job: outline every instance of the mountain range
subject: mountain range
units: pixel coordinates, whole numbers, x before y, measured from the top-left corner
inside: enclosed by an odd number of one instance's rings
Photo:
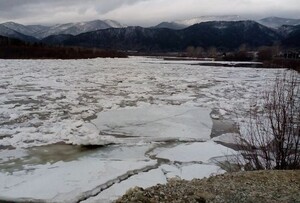
[[[300,20],[292,19],[286,19],[274,17],[266,18],[256,21],[247,20],[239,16],[205,16],[188,20],[169,22],[164,22],[154,27],[146,28],[135,26],[129,27],[118,22],[110,20],[97,20],[84,22],[61,24],[51,26],[35,25],[24,25],[11,22],[0,24],[0,35],[12,38],[16,38],[28,42],[42,42],[47,44],[95,47],[109,49],[144,51],[180,51],[184,50],[189,46],[199,46],[205,48],[214,47],[225,50],[238,48],[242,44],[246,44],[251,47],[255,47],[271,45],[278,42],[285,46],[300,47],[299,43],[300,35]]]
[[[221,22],[212,21],[214,22],[205,22],[193,25],[187,28],[180,30],[175,30],[163,28],[153,28],[131,27],[116,29],[112,28],[108,29],[85,33],[75,36],[64,36],[65,38],[62,43],[64,45],[91,47],[95,47],[107,49],[109,48],[121,50],[131,50],[151,52],[166,51],[181,51],[190,46],[207,48],[211,47],[215,47],[219,49],[228,50],[235,49],[244,44],[246,44],[251,47],[257,47],[267,45],[271,45],[278,41],[282,41],[282,36],[277,32],[253,21]],[[51,36],[42,40],[45,43],[59,44],[55,39],[62,36]]]
[[[103,29],[112,28],[120,28],[126,26],[116,21],[110,20],[95,20],[93,21],[73,23],[59,24],[51,26],[35,25],[29,25],[27,26],[20,24],[12,22],[7,22],[0,25],[0,35],[4,36],[11,37],[15,34],[17,37],[16,38],[23,40],[24,36],[17,36],[21,34],[33,37],[37,39],[42,39],[51,35],[57,35],[64,34],[77,35],[82,33],[87,32]],[[10,33],[13,31],[18,33]],[[9,33],[9,35],[5,33]]]

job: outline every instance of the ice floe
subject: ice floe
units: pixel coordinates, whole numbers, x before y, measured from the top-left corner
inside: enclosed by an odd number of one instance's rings
[[[209,141],[205,142],[198,142],[181,144],[175,147],[163,150],[161,148],[160,151],[156,156],[157,158],[161,158],[169,160],[173,162],[195,162],[208,163],[211,158],[222,156],[231,155],[236,153],[235,151],[216,143],[212,141]]]
[[[167,178],[176,178],[188,180],[192,180],[192,179],[196,178],[200,179],[206,177],[210,177],[211,175],[215,175],[225,173],[225,171],[218,166],[214,165],[200,164],[188,164],[183,166],[177,165],[163,165],[159,168],[163,171]]]
[[[99,132],[90,135],[78,137],[73,137],[75,144],[88,144],[92,145],[112,143],[133,143],[157,141],[167,141],[171,140],[186,141],[206,141],[210,139],[212,125],[212,121],[210,115],[211,110],[197,107],[181,106],[146,106],[148,107],[129,108],[105,111],[98,114],[96,119],[91,121],[91,122]]]
[[[223,134],[219,136],[212,139],[214,141],[220,142],[228,144],[238,144],[240,140],[240,138],[239,134],[235,133],[227,133]]]

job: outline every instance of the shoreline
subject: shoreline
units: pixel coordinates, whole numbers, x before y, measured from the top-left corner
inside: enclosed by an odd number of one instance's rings
[[[171,179],[166,185],[158,185],[144,189],[138,187],[128,190],[127,193],[117,200],[116,203],[135,202],[143,202],[147,203],[154,202],[201,202],[205,203],[234,202],[270,202],[274,203],[289,202],[299,202],[300,198],[300,194],[298,190],[300,186],[300,170],[288,171],[253,171],[229,173],[224,174],[201,179],[194,179],[190,181]]]

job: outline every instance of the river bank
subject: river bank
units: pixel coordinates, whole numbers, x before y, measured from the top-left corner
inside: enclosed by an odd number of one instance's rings
[[[146,189],[138,188],[137,187],[130,190],[122,197],[116,201],[117,203],[130,202],[141,202],[145,203],[162,202],[210,202],[214,203],[227,202],[270,202],[274,203],[291,202],[300,202],[300,195],[299,191],[300,185],[300,170],[296,171],[261,171],[245,172],[229,173],[202,179],[196,179],[189,181],[172,179],[165,185],[157,185]]]

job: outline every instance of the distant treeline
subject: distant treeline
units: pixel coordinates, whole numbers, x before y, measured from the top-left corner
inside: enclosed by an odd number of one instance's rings
[[[267,68],[284,68],[293,69],[300,72],[300,52],[299,48],[292,48],[288,49],[277,44],[272,46],[265,46],[259,47],[254,49],[249,47],[245,44],[244,44],[234,51],[225,52],[218,50],[214,47],[208,48],[210,49],[205,49],[201,47],[188,47],[186,51],[182,56],[184,57],[201,58],[212,58],[219,61],[247,61],[262,62],[262,67]]]
[[[46,45],[42,43],[29,43],[16,39],[0,36],[0,58],[3,59],[82,59],[102,57],[102,58],[107,57],[113,58],[116,57],[123,57],[121,58],[127,57],[126,53],[113,50],[106,50],[94,48],[66,47],[68,46],[56,46]]]
[[[268,61],[264,61],[263,66],[265,68],[286,68],[295,70],[300,73],[300,60],[290,59],[278,58]]]

